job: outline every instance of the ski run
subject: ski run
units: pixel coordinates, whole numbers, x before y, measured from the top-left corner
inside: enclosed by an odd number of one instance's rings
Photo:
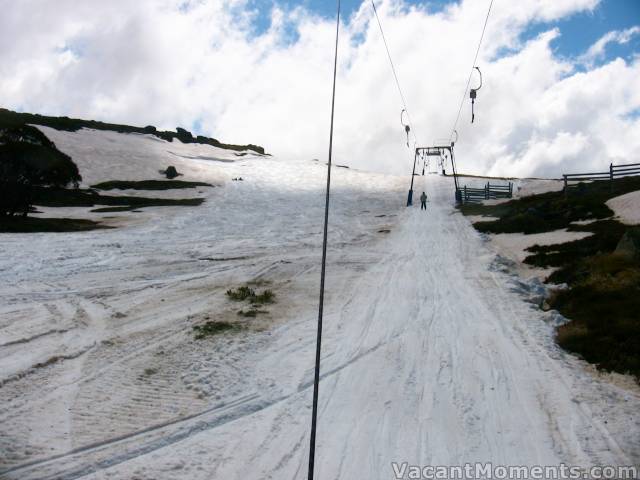
[[[151,136],[82,130],[72,134],[41,127],[45,134],[76,161],[87,185],[112,179],[141,180],[158,178],[158,170],[174,164],[187,180],[210,182],[216,187],[141,193],[146,196],[205,197],[201,207],[151,207],[138,212],[87,213],[87,208],[41,209],[42,215],[100,219],[115,229],[69,234],[3,234],[0,260],[0,479],[304,479],[307,469],[326,168],[325,161],[285,161],[248,152],[244,156],[205,145],[169,143]],[[599,373],[555,345],[553,338],[558,315],[535,307],[543,288],[539,280],[518,277],[508,261],[453,206],[453,179],[436,175],[416,176],[415,195],[428,192],[428,210],[404,207],[409,178],[333,168],[316,462],[316,479],[396,479],[392,465],[461,465],[477,462],[499,465],[640,465],[640,395],[633,385]],[[265,315],[244,320],[245,328],[196,341],[192,327],[212,319],[239,322],[236,305],[224,292],[249,283],[275,291],[277,301]],[[522,182],[522,191],[535,191],[536,181]]]

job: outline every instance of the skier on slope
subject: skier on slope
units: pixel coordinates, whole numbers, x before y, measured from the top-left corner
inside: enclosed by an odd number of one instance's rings
[[[423,190],[421,197],[420,195],[421,205],[421,210],[424,209],[426,210],[427,206],[426,208],[427,196],[426,194]]]

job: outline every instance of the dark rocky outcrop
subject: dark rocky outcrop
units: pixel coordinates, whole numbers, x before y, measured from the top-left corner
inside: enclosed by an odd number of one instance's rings
[[[169,166],[163,173],[165,174],[167,179],[173,179],[181,175],[174,166]]]
[[[113,131],[121,133],[131,133],[150,134],[170,142],[177,139],[185,143],[195,143],[206,144],[225,149],[237,151],[251,150],[259,154],[266,154],[263,147],[251,144],[243,145],[225,144],[216,139],[202,136],[193,137],[192,133],[178,126],[177,132],[167,131],[159,131],[153,126],[139,127],[117,124],[113,124],[90,120],[85,120],[66,117],[52,117],[35,114],[14,112],[0,107],[0,128],[15,127],[29,124],[34,125],[40,125],[64,131],[76,131],[82,128]]]
[[[17,215],[26,216],[31,209],[33,202],[33,188],[38,187],[55,187],[59,188],[71,185],[77,188],[81,178],[77,166],[69,156],[58,150],[54,144],[41,132],[37,128],[27,125],[5,128],[0,127],[0,216],[12,216]]]
[[[634,260],[640,260],[640,227],[633,227],[626,231],[620,240],[614,252],[616,254]]]

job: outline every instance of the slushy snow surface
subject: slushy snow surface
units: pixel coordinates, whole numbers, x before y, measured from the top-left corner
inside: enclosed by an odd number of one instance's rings
[[[611,199],[606,202],[607,206],[613,210],[618,218],[623,223],[633,225],[640,224],[640,191],[634,191]]]
[[[307,466],[326,165],[312,161],[288,162],[201,146],[162,142],[152,137],[85,130],[72,133],[45,130],[60,149],[72,155],[87,182],[157,178],[157,170],[173,164],[190,180],[211,181],[216,187],[160,193],[207,198],[201,207],[147,208],[141,213],[89,214],[120,226],[116,229],[72,234],[2,235],[0,266],[0,474],[3,479],[304,479]],[[638,465],[640,461],[640,395],[591,375],[581,361],[561,351],[553,342],[553,312],[543,312],[530,303],[531,287],[500,264],[493,249],[454,208],[452,179],[436,176],[416,177],[416,195],[428,191],[428,211],[404,207],[408,179],[337,168],[333,171],[316,465],[317,479],[393,478],[392,462],[422,465],[463,465],[467,462],[490,462],[501,465]],[[245,320],[245,329],[194,341],[192,326],[211,320],[239,321],[238,305],[226,299],[225,290],[254,281],[276,292],[277,301],[264,316]],[[86,209],[65,209],[87,218]],[[44,214],[62,216],[56,208]]]

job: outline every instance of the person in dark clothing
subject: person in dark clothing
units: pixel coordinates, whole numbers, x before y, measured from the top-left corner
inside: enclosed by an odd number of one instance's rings
[[[426,210],[427,206],[426,208],[427,196],[426,194],[423,190],[421,197],[420,195],[421,205],[421,211],[422,209]]]

